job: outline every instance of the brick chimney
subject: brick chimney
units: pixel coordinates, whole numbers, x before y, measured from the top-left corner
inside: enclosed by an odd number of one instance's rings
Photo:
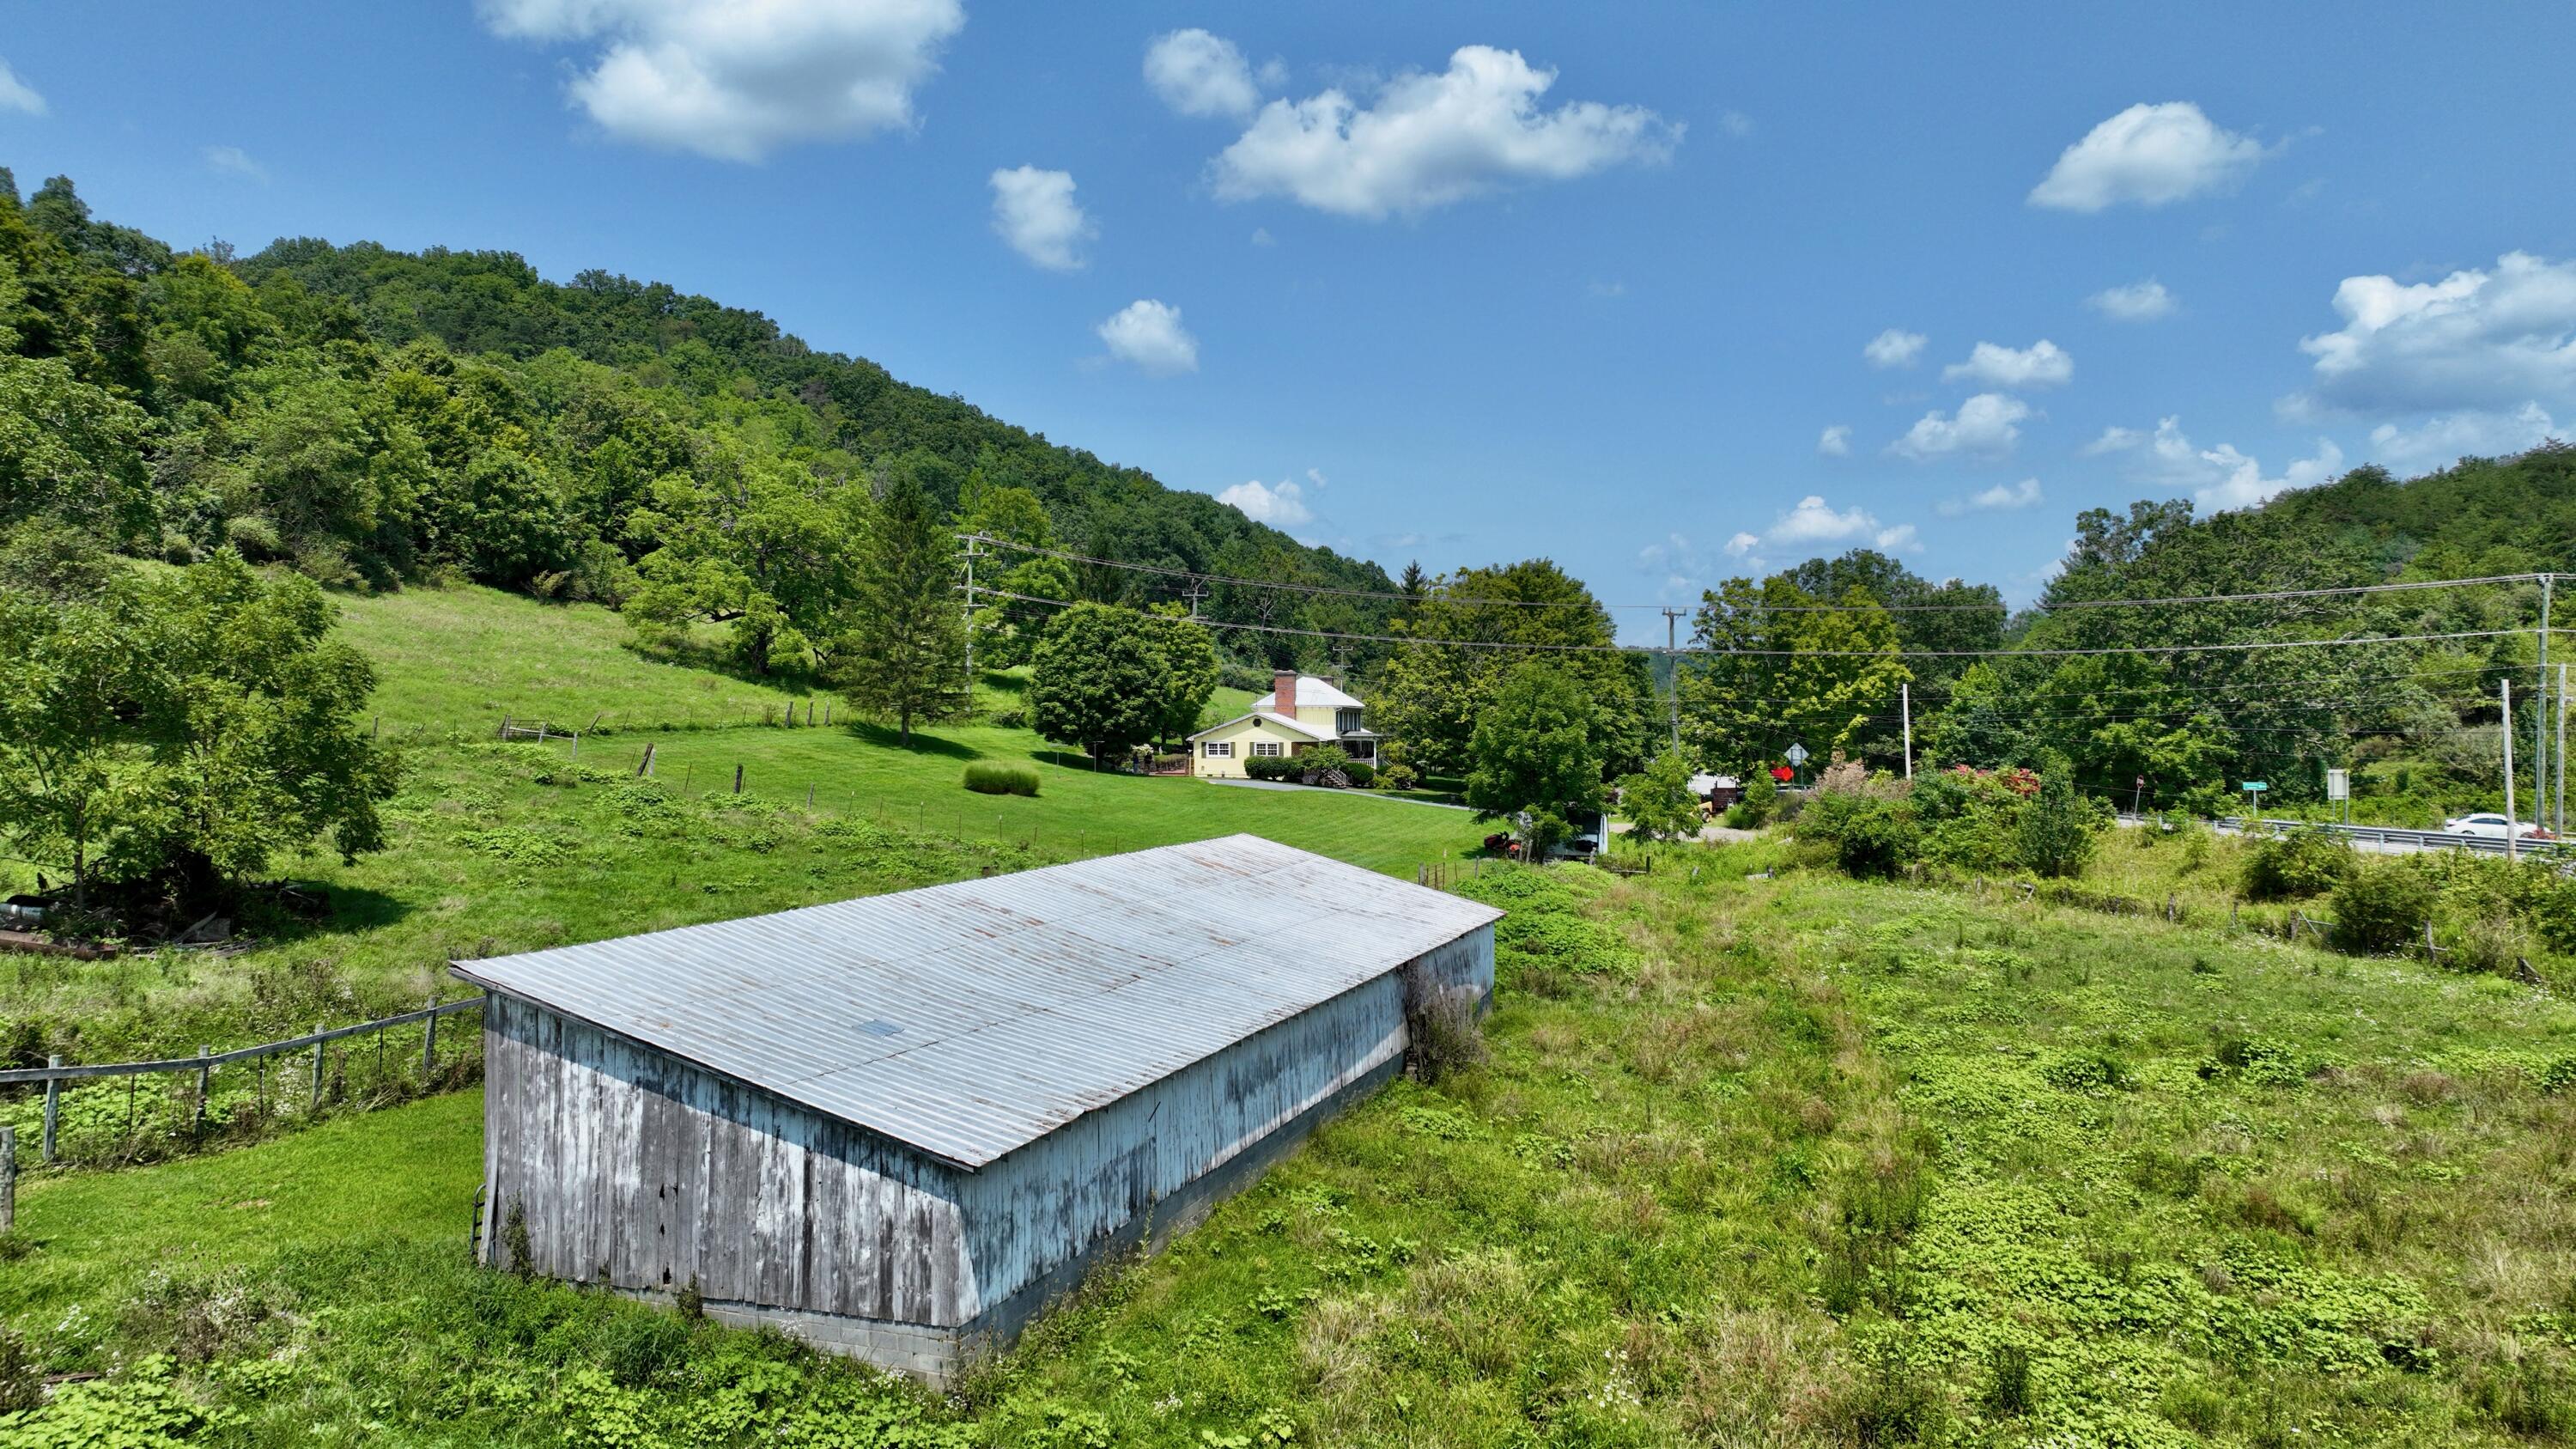
[[[1297,674],[1292,671],[1278,671],[1274,677],[1274,712],[1291,720],[1297,719],[1296,698]]]

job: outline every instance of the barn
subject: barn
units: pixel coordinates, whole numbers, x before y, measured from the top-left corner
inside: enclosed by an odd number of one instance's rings
[[[1493,984],[1493,908],[1246,834],[749,918],[452,965],[486,993],[486,1260],[659,1299],[694,1286],[710,1315],[742,1325],[771,1324],[823,1346],[936,1381],[979,1345],[1005,1342],[1102,1254],[1188,1228],[1328,1117],[1399,1071],[1429,1004],[1483,1005]]]

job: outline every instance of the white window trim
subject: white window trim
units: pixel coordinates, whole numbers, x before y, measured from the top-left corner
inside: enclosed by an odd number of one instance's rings
[[[1204,757],[1210,759],[1231,759],[1233,755],[1233,741],[1206,741],[1204,745]]]
[[[1286,749],[1281,742],[1269,740],[1254,740],[1252,744],[1251,754],[1258,757],[1283,757]]]

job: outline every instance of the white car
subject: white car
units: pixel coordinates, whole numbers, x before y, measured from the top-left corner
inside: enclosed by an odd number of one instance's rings
[[[2508,818],[2500,813],[2477,813],[2445,820],[2442,833],[2494,839],[2506,839],[2508,832]],[[2513,829],[2513,835],[2520,839],[2548,838],[2548,833],[2535,823],[2526,821]]]

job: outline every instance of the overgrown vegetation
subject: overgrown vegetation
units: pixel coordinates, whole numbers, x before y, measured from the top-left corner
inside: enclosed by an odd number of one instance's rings
[[[263,1166],[312,1138],[134,1174],[39,1184],[26,1200],[38,1243],[0,1305],[48,1367],[108,1366],[112,1374],[40,1415],[169,1412],[183,1442],[251,1444],[311,1432],[480,1443],[1372,1444],[2429,1443],[2507,1446],[2567,1433],[2576,1362],[2560,1245],[2574,1231],[2576,1010],[2515,983],[2293,947],[2256,932],[2156,924],[1802,872],[1745,882],[1780,851],[1766,844],[1702,854],[1711,869],[1616,880],[1581,867],[1499,869],[1463,887],[1510,908],[1485,1059],[1391,1086],[1154,1260],[1116,1266],[944,1402],[678,1315],[463,1266],[457,1208],[477,1169],[472,1152],[437,1148],[432,1189],[377,1206],[354,1236],[327,1197],[408,1176],[389,1160],[341,1178],[324,1154]],[[143,1243],[222,1224],[221,1244],[160,1275],[103,1231],[52,1233],[48,1204],[76,1189],[89,1224],[124,1216]],[[259,1232],[154,1192],[158,1172],[228,1178],[218,1192],[298,1204],[294,1226]],[[2096,872],[2183,849],[2110,839]],[[471,1128],[467,1101],[407,1107]]]

